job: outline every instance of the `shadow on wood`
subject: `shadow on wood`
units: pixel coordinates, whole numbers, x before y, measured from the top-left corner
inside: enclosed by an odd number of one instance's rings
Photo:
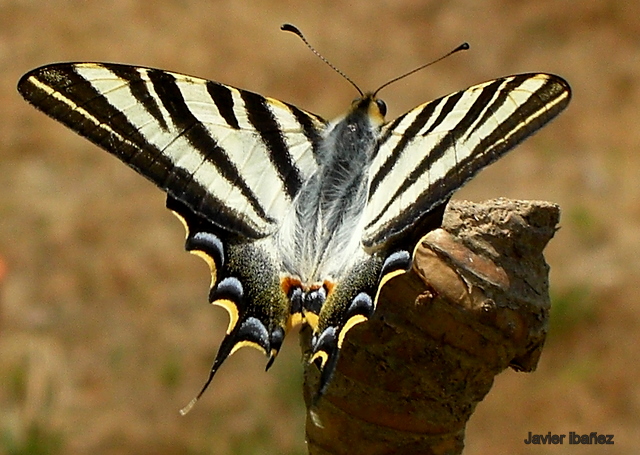
[[[559,207],[551,203],[497,199],[478,204],[454,200],[447,208],[442,227],[425,235],[415,249],[412,270],[390,281],[382,290],[375,315],[371,320],[354,328],[346,338],[335,376],[326,396],[319,402],[317,412],[322,428],[308,416],[306,431],[309,453],[313,455],[380,455],[395,454],[430,455],[459,454],[463,451],[465,427],[477,404],[490,390],[495,376],[508,367],[529,372],[535,369],[543,347],[549,319],[548,267],[541,252],[557,230]],[[318,383],[318,370],[313,364],[305,367],[305,400],[308,406]],[[302,336],[302,346],[308,346],[307,333]]]

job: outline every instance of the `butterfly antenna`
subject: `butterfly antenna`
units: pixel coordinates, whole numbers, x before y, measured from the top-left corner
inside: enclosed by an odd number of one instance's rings
[[[330,62],[315,49],[307,40],[299,29],[295,26],[291,24],[286,23],[281,26],[281,30],[290,32],[296,34],[314,54],[318,57],[331,68],[340,75],[352,85],[359,93],[361,97],[364,97],[364,93],[362,91],[349,77]]]
[[[433,61],[427,63],[418,67],[389,81],[385,83],[376,90],[373,95],[374,96],[380,91],[391,84],[396,82],[419,71],[440,61],[460,51],[467,50],[471,47],[469,45],[466,41],[453,50],[442,56]]]

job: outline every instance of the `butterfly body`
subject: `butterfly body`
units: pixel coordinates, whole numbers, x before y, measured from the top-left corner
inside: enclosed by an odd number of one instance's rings
[[[316,170],[303,185],[293,201],[292,208],[285,218],[277,237],[278,246],[283,256],[283,264],[286,271],[298,277],[307,288],[329,279],[335,280],[356,262],[365,257],[362,247],[363,217],[368,191],[368,170],[374,154],[381,125],[381,116],[369,113],[371,103],[368,99],[365,104],[360,104],[346,116],[328,125],[319,148],[321,159]]]
[[[288,329],[303,323],[312,327],[311,358],[321,369],[320,395],[327,389],[348,331],[374,314],[379,287],[408,269],[418,236],[437,226],[450,195],[485,166],[492,163],[563,110],[571,99],[569,86],[561,77],[545,74],[523,74],[489,81],[419,106],[387,124],[384,119],[386,108],[374,95],[366,95],[355,101],[345,115],[331,122],[289,104],[220,83],[156,69],[105,63],[60,63],[36,69],[22,77],[17,89],[30,103],[108,151],[167,192],[167,205],[183,222],[187,231],[185,248],[210,264],[212,279],[209,301],[228,310],[230,319],[226,335],[220,347],[204,390],[224,360],[239,348],[250,345],[264,352],[273,363]]]

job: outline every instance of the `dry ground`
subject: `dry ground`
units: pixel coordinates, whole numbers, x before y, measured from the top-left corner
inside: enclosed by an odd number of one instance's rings
[[[182,418],[177,412],[200,387],[228,321],[225,313],[206,304],[208,273],[205,265],[182,251],[183,228],[163,207],[163,195],[116,160],[26,105],[14,89],[19,76],[33,67],[55,61],[115,61],[165,68],[215,79],[292,102],[327,117],[340,114],[355,95],[352,88],[312,56],[294,36],[277,31],[282,21],[297,23],[322,52],[365,88],[371,88],[468,40],[473,48],[384,90],[391,118],[419,103],[487,79],[517,72],[546,71],[562,74],[574,87],[573,105],[558,120],[460,191],[456,197],[477,200],[499,196],[555,201],[563,207],[562,227],[548,249],[553,297],[552,329],[537,372],[529,374],[504,373],[479,407],[468,428],[466,454],[564,454],[637,453],[640,442],[640,389],[638,281],[640,277],[640,3],[627,0],[546,0],[370,1],[330,2],[206,1],[113,2],[0,0],[0,254],[4,271],[0,299],[0,452],[8,454],[205,454],[305,454],[298,347],[290,340],[270,373],[263,373],[264,360],[256,351],[240,352],[226,363],[209,391],[193,412]],[[533,448],[522,443],[529,431],[540,433],[597,432],[615,434],[616,448],[566,446]]]

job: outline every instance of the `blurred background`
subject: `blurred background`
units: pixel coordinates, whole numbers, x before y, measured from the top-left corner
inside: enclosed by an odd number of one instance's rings
[[[290,102],[328,118],[341,114],[356,95],[354,89],[311,54],[295,36],[278,31],[283,21],[297,24],[318,49],[366,90],[373,88],[468,41],[472,48],[385,89],[380,96],[388,103],[390,119],[423,102],[485,80],[518,72],[545,71],[563,75],[574,88],[573,104],[558,119],[455,195],[476,201],[500,196],[554,201],[562,207],[561,228],[546,250],[551,269],[552,319],[547,345],[536,373],[504,372],[468,425],[466,454],[566,454],[637,453],[640,436],[639,288],[640,270],[640,3],[623,0],[521,0],[460,0],[449,2],[409,0],[293,1],[72,1],[0,0],[0,454],[305,454],[300,353],[293,335],[269,373],[264,373],[265,359],[256,351],[243,349],[225,363],[208,392],[186,418],[177,413],[200,389],[228,322],[225,311],[207,304],[209,272],[204,262],[183,252],[183,227],[164,207],[164,194],[112,157],[27,105],[14,89],[21,74],[37,66],[58,61],[110,61],[163,68],[217,80]],[[522,442],[532,433],[614,433],[616,447],[588,446],[531,447]]]

